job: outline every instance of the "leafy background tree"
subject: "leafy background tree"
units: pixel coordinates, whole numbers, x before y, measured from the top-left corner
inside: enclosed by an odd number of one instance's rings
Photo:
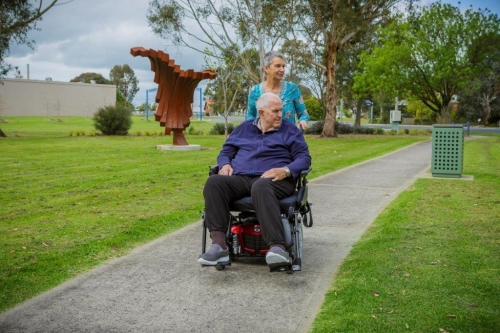
[[[70,82],[74,82],[91,83],[92,80],[94,80],[96,84],[112,84],[112,82],[103,77],[102,74],[90,72],[85,72],[87,73],[82,73],[74,78],[70,80]]]
[[[106,84],[110,85],[115,83],[105,78],[99,73],[90,72],[82,73],[69,81],[72,82],[78,82],[90,84],[93,79],[96,84]],[[130,109],[134,108],[131,102],[128,101],[120,90],[121,89],[117,89],[116,96],[116,103],[121,104]],[[136,86],[138,83],[138,79],[137,81]],[[114,68],[116,67],[118,66],[114,66]]]
[[[139,90],[138,85],[138,81],[133,70],[127,63],[123,65],[115,65],[111,70],[109,75],[111,83],[114,84],[124,97],[127,102],[131,104],[135,96]]]
[[[293,30],[293,41],[305,39],[310,46],[309,48],[295,48],[295,53],[324,71],[325,79],[325,122],[321,136],[326,137],[332,137],[336,136],[335,126],[338,101],[338,83],[337,78],[338,70],[341,65],[338,61],[340,52],[350,44],[354,44],[356,40],[362,40],[361,37],[392,18],[392,7],[400,0],[384,0],[362,1],[341,0],[329,2],[320,0],[309,0],[305,1],[298,1],[297,11],[298,17],[297,29]],[[321,61],[316,61],[314,55],[310,50],[320,50],[322,57]]]
[[[211,54],[207,51],[205,51],[211,55],[204,57],[208,68],[215,70],[217,74],[216,78],[207,84],[207,88],[205,94],[206,97],[213,100],[213,108],[222,114],[224,118],[225,136],[229,135],[228,115],[232,112],[244,110],[246,106],[246,98],[249,87],[252,83],[242,72],[242,68],[239,64],[239,57],[233,53],[229,52],[223,57],[217,54],[218,50],[216,48]],[[256,56],[255,50],[245,51],[248,57]]]
[[[478,79],[496,75],[488,61],[498,62],[498,38],[500,31],[500,22],[497,15],[490,14],[486,11],[476,11],[469,9],[462,13],[459,9],[450,5],[437,2],[421,8],[417,8],[407,17],[401,16],[389,26],[379,30],[379,45],[361,56],[363,72],[356,76],[356,88],[364,87],[374,93],[383,91],[387,97],[417,98],[434,112],[434,120],[444,123],[451,122],[450,102],[454,96],[465,90],[477,92],[481,84],[476,83]]]

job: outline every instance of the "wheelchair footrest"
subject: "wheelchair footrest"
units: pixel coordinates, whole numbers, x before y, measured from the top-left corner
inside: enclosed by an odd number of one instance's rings
[[[289,263],[287,264],[274,264],[268,265],[269,267],[269,272],[285,272],[289,274],[291,274],[296,271],[300,271],[300,265],[292,265]]]

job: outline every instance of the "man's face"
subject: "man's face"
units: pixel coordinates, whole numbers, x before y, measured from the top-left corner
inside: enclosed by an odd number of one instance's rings
[[[273,98],[269,101],[267,109],[258,111],[260,115],[261,121],[261,125],[262,129],[266,131],[272,129],[276,129],[280,127],[282,120],[282,103],[280,99],[276,95],[276,98]]]

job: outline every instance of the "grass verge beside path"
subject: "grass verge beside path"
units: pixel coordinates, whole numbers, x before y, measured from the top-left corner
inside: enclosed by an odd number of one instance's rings
[[[145,136],[109,137],[70,137],[66,126],[63,131],[51,131],[50,135],[20,136],[0,139],[0,163],[2,167],[0,182],[0,312],[5,310],[88,270],[109,259],[125,254],[133,248],[199,220],[199,213],[203,208],[202,188],[208,174],[208,166],[213,165],[224,140],[224,136],[187,136],[189,143],[202,145],[202,151],[177,152],[156,150],[156,146],[172,138]],[[313,177],[372,158],[428,138],[407,136],[343,136],[337,139],[323,139],[307,136],[313,160]],[[9,124],[2,124],[2,129],[9,134]],[[28,126],[22,131],[30,131]]]
[[[491,332],[500,332],[500,137],[495,136],[465,142],[463,175],[474,175],[474,181],[442,179],[419,179],[409,189],[398,196],[377,219],[354,247],[340,268],[312,327],[311,332]]]

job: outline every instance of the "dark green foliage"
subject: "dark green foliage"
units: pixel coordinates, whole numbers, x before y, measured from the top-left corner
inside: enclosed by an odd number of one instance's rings
[[[312,122],[310,126],[306,129],[305,133],[308,134],[319,135],[321,134],[323,130],[324,122],[322,121],[318,121],[316,122]]]
[[[105,135],[127,135],[128,131],[131,127],[132,123],[131,114],[128,108],[122,105],[118,104],[117,106],[109,106],[101,108],[94,114],[93,120],[94,126],[96,130],[101,131]]]
[[[72,82],[91,83],[91,80],[94,80],[96,84],[113,84],[108,80],[102,76],[102,74],[91,72],[84,72],[86,73],[82,73],[71,80],[69,81]]]
[[[335,124],[336,132],[339,134],[349,134],[354,133],[354,127],[352,124],[342,123],[336,122]]]
[[[110,72],[110,82],[116,86],[123,96],[127,102],[131,104],[135,95],[139,90],[138,85],[139,81],[135,75],[134,70],[127,64],[122,65],[115,65]]]
[[[223,123],[216,123],[210,131],[209,134],[214,135],[224,135],[225,133],[225,124]],[[234,129],[234,125],[232,123],[228,123],[227,126],[228,134],[231,134]]]

